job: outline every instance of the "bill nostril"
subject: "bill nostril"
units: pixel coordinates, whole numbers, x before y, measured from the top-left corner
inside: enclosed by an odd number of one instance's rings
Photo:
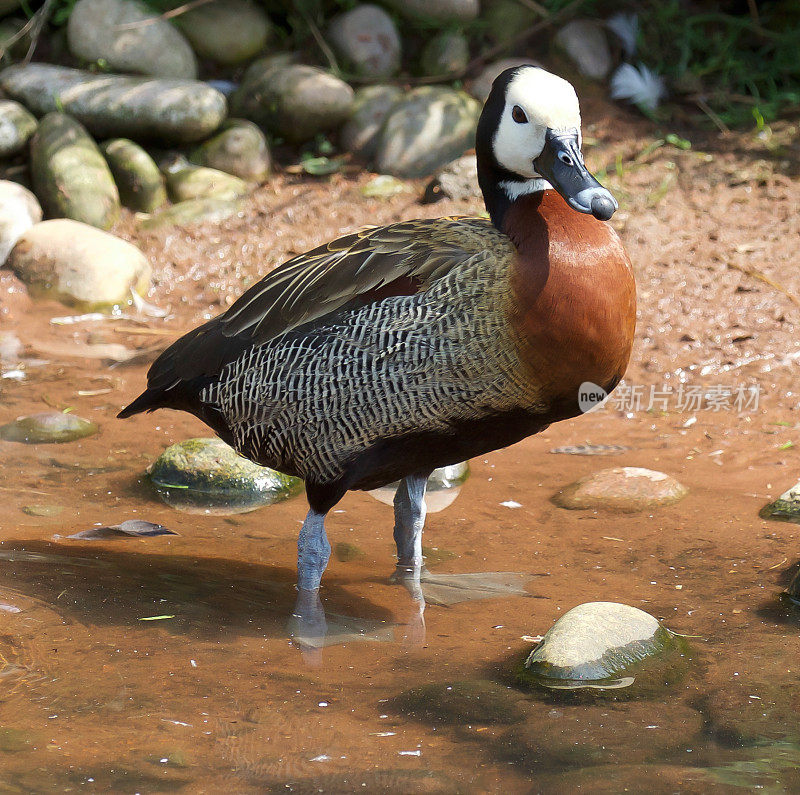
[[[573,159],[567,154],[561,151],[558,155],[559,160],[563,163],[568,166],[574,165]]]

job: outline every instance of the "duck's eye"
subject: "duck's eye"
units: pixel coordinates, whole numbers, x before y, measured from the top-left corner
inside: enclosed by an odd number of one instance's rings
[[[524,111],[519,105],[515,105],[512,110],[512,116],[513,120],[517,123],[522,124],[528,123],[528,118]]]

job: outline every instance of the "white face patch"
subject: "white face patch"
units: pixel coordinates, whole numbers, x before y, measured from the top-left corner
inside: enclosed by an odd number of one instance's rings
[[[542,153],[547,129],[559,130],[580,129],[581,120],[577,95],[569,82],[538,67],[528,67],[520,70],[509,83],[506,90],[505,105],[492,143],[495,156],[499,164],[511,172],[527,179],[539,178],[532,162]],[[512,116],[514,106],[519,106],[528,118],[528,123],[517,123]]]

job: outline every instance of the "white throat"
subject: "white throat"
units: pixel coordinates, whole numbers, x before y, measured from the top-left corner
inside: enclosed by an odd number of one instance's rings
[[[498,184],[512,202],[522,196],[552,189],[551,183],[541,178],[535,178],[523,181],[502,181]]]

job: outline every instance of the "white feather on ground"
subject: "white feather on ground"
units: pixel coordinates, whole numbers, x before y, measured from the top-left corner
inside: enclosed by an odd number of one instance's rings
[[[626,100],[647,110],[654,110],[666,94],[665,81],[642,63],[637,67],[624,62],[616,71],[611,79],[611,98]]]
[[[612,31],[620,41],[624,52],[627,58],[631,58],[636,53],[639,28],[639,22],[637,14],[631,13],[620,12],[610,17],[605,23],[608,29]]]

